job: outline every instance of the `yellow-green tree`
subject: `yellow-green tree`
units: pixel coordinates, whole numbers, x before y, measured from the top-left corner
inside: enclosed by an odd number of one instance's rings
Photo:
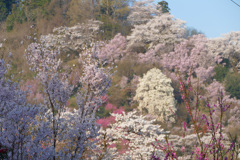
[[[129,8],[129,4],[134,0],[100,0],[97,5],[98,12],[97,15],[97,19],[103,22],[105,22],[104,23],[101,28],[103,30],[103,34],[102,38],[105,39],[109,39],[115,35],[115,34],[120,32],[121,33],[124,35],[128,33],[129,31],[129,27],[126,20],[130,10]]]
[[[83,22],[90,19],[94,19],[95,15],[96,5],[96,1],[94,0],[72,0],[70,3],[69,10],[68,8],[67,15],[69,16],[70,20],[70,24],[72,25]]]

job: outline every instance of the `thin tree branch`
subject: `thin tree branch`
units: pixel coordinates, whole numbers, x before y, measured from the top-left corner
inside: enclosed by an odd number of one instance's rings
[[[232,2],[236,4],[236,5],[240,7],[240,5],[232,0],[231,0]]]

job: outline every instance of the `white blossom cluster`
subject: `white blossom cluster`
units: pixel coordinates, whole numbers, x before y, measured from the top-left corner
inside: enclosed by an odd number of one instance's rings
[[[152,17],[156,15],[160,15],[161,13],[157,8],[155,4],[154,5],[153,0],[138,0],[140,1],[135,1],[131,9],[129,16],[128,15],[127,20],[133,25],[138,25],[147,23]]]
[[[78,50],[82,48],[84,44],[90,44],[94,39],[96,35],[99,30],[99,28],[102,23],[102,22],[94,20],[90,20],[86,23],[84,23],[76,25],[72,27],[63,27],[63,26],[56,28],[53,29],[54,34],[42,35],[41,37],[41,41],[50,46],[55,46],[62,48],[69,48],[74,50]]]
[[[216,57],[219,56],[223,58],[229,59],[231,60],[236,59],[238,63],[240,60],[240,55],[239,57],[240,49],[240,33],[238,30],[237,32],[233,32],[223,35],[223,37],[218,38],[210,39],[208,43],[208,48],[209,54],[210,54]]]
[[[158,116],[157,120],[164,122],[168,121],[173,122],[175,121],[173,117],[173,112],[175,113],[176,110],[175,105],[175,101],[173,92],[174,90],[172,86],[171,85],[171,79],[167,78],[159,69],[155,68],[154,68],[150,70],[143,76],[144,77],[139,79],[139,83],[136,92],[136,96],[135,94],[134,100],[138,101],[139,105],[139,107],[138,107],[142,112],[146,110],[149,114],[152,114]]]
[[[160,142],[164,143],[165,131],[159,127],[161,126],[153,124],[156,119],[150,119],[146,116],[138,115],[136,111],[133,111],[128,113],[123,112],[122,114],[112,114],[115,118],[115,123],[105,130],[103,129],[100,130],[100,142],[101,142],[97,149],[101,151],[100,153],[104,155],[104,159],[110,159],[111,156],[114,156],[113,159],[125,160],[136,159],[150,159],[153,153],[163,158],[163,152],[159,150],[156,153],[153,145],[156,141],[156,139]],[[116,147],[109,147],[105,150],[103,150],[104,146],[103,140],[104,138],[104,134],[107,138],[106,145],[120,144],[122,140],[127,141],[127,145],[128,147],[124,153],[118,153]]]
[[[134,25],[134,27],[130,36],[127,36],[128,44],[128,48],[136,44],[134,43],[138,43],[149,44],[149,48],[151,48],[160,43],[165,44],[173,44],[179,42],[184,39],[183,38],[183,37],[185,30],[184,26],[185,22],[181,20],[177,19],[176,19],[171,15],[167,13],[165,14],[155,16],[151,19],[145,24],[138,25]]]

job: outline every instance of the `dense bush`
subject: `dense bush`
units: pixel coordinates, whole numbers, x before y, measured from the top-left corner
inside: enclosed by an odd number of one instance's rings
[[[235,98],[240,99],[240,74],[233,73],[229,73],[228,75],[227,73],[225,84],[226,91],[230,93],[231,95],[231,97],[237,97]]]
[[[216,73],[214,77],[217,81],[222,82],[223,82],[223,81],[228,73],[229,71],[230,70],[226,67],[221,65],[217,65],[214,69]]]
[[[117,75],[120,77],[125,76],[129,78],[130,79],[132,79],[134,74],[134,72],[133,67],[134,67],[136,62],[133,60],[129,58],[129,59],[124,60],[119,63],[118,64],[118,68]]]

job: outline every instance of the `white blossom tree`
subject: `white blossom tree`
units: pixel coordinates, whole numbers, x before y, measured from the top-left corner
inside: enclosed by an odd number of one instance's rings
[[[185,22],[181,20],[173,18],[175,17],[167,13],[161,15],[155,16],[151,19],[145,24],[138,25],[134,25],[131,35],[127,37],[128,43],[128,47],[134,46],[135,43],[146,44],[148,44],[150,49],[151,48],[160,43],[163,44],[172,44],[180,42],[183,38],[183,37],[185,30],[184,26]]]
[[[208,43],[208,47],[209,53],[215,56],[221,55],[220,56],[224,57],[222,58],[230,58],[228,57],[232,56],[237,53],[240,53],[240,33],[239,31],[237,32],[231,32],[227,34],[224,34],[222,37],[210,39]]]
[[[161,13],[161,11],[157,10],[157,8],[155,4],[154,5],[153,0],[141,0],[139,1],[135,1],[130,9],[130,13],[127,19],[130,23],[130,24],[134,25],[138,25],[147,23],[153,16],[160,15]]]
[[[43,35],[41,37],[41,41],[47,45],[53,47],[64,48],[68,48],[74,50],[82,50],[83,47],[87,44],[89,44],[93,42],[96,37],[96,35],[99,31],[100,26],[102,23],[102,22],[94,20],[88,20],[86,23],[78,24],[72,27],[67,27],[63,26],[56,28],[53,29],[53,34]]]
[[[237,67],[239,70],[240,66],[240,55],[239,57],[240,49],[240,32],[238,31],[236,32],[231,32],[227,34],[223,35],[223,37],[218,38],[210,39],[208,43],[208,52],[215,57],[219,57],[227,59],[229,59],[232,65],[232,67]]]
[[[124,160],[131,159],[150,159],[155,150],[152,144],[154,144],[158,139],[158,142],[164,143],[165,131],[158,125],[152,123],[156,120],[151,116],[146,116],[138,115],[136,111],[134,111],[127,113],[123,112],[122,114],[112,114],[115,118],[115,123],[111,124],[109,128],[100,130],[101,135],[97,138],[101,141],[100,142],[97,148],[97,156],[101,156],[104,159],[111,159],[111,158]],[[121,154],[117,149],[117,144],[123,143],[121,142],[124,141],[127,148],[125,152]],[[160,151],[154,153],[163,158],[163,153]]]
[[[139,105],[138,109],[139,108],[141,112],[146,111],[147,113],[152,114],[158,116],[157,120],[161,121],[162,122],[169,122],[167,121],[173,122],[175,121],[173,117],[173,112],[175,113],[176,110],[175,105],[175,101],[173,92],[174,90],[172,86],[171,85],[171,79],[167,78],[159,69],[155,68],[154,68],[150,70],[143,76],[144,77],[139,79],[139,83],[136,92],[136,96],[135,94],[134,100],[138,101]]]

